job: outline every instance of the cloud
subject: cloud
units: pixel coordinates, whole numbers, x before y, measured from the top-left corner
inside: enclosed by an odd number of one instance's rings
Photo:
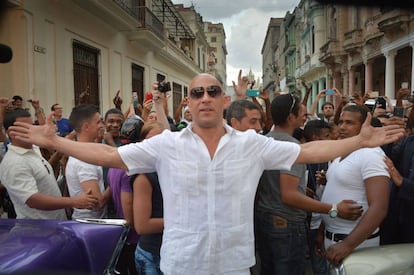
[[[220,20],[238,14],[246,9],[250,8],[265,12],[270,10],[275,11],[281,11],[285,12],[292,9],[292,2],[297,5],[299,2],[299,0],[291,1],[293,0],[257,0],[253,2],[250,0],[224,1],[222,0],[199,0],[195,1],[187,0],[173,0],[174,4],[182,3],[189,7],[192,3],[195,8],[202,16],[208,20]]]

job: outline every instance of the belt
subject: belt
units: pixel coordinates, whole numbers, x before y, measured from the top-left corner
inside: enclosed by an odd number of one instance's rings
[[[325,237],[335,242],[338,242],[343,240],[349,235],[347,234],[340,234],[334,233],[327,231],[325,231]],[[377,232],[369,236],[367,239],[372,239],[378,237],[380,235],[380,231],[378,230]]]

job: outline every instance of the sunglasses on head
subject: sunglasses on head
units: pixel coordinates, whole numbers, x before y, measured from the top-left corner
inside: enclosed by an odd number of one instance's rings
[[[199,99],[203,97],[205,92],[207,92],[208,95],[213,98],[218,97],[220,94],[221,96],[222,91],[221,87],[216,85],[210,85],[205,88],[203,87],[195,87],[191,89],[190,94],[191,98],[195,99]]]
[[[290,95],[292,99],[292,104],[290,108],[289,113],[292,113],[293,110],[296,102],[296,99],[294,95],[290,94]]]

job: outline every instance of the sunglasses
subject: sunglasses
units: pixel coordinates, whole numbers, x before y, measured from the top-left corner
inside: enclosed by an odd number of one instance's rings
[[[222,91],[221,87],[216,85],[210,85],[205,88],[203,87],[195,87],[190,91],[190,95],[192,99],[199,99],[203,97],[205,92],[207,92],[207,93],[210,97],[215,98],[221,95]]]

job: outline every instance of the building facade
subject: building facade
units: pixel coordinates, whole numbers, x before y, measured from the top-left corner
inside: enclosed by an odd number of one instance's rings
[[[321,89],[337,87],[345,95],[356,93],[363,95],[367,92],[377,91],[380,96],[386,95],[393,100],[401,85],[408,85],[413,91],[414,77],[414,53],[414,13],[410,9],[327,5],[323,5],[316,1],[310,0],[301,0],[292,13],[288,12],[284,18],[281,27],[281,32],[275,48],[275,63],[278,64],[275,79],[282,91],[288,92],[299,91],[304,96],[305,89],[301,83],[303,82],[308,86],[312,87],[312,92],[308,107]],[[334,101],[329,96],[327,100]]]
[[[222,23],[217,23],[205,22],[204,27],[204,31],[207,37],[207,40],[210,46],[208,53],[208,65],[207,72],[213,75],[222,83],[223,87],[226,85],[227,81],[226,64],[227,64],[226,57],[228,53],[225,40],[226,38],[224,27]]]
[[[132,91],[137,91],[140,103],[146,91],[150,90],[154,82],[165,80],[171,83],[172,95],[169,99],[170,115],[188,91],[188,84],[195,75],[207,70],[207,58],[209,46],[203,32],[204,26],[200,16],[196,14],[190,18],[188,25],[185,19],[175,7],[171,0],[92,0],[88,1],[78,0],[59,1],[49,0],[26,1],[10,0],[0,19],[0,41],[12,47],[14,55],[10,63],[0,65],[0,72],[2,76],[1,95],[9,98],[17,94],[26,99],[35,98],[39,99],[42,107],[47,108],[58,101],[67,113],[77,104],[81,93],[88,88],[90,95],[90,103],[95,104],[104,112],[113,106],[112,99],[119,89],[124,102],[122,108],[126,110],[130,101]]]
[[[277,65],[275,57],[276,49],[278,46],[278,42],[280,35],[280,29],[284,18],[271,18],[268,27],[261,52],[262,56],[262,67],[263,75],[262,82],[265,87],[270,81],[274,81],[277,77],[276,73],[277,71]],[[271,99],[273,99],[273,95],[270,93]]]

